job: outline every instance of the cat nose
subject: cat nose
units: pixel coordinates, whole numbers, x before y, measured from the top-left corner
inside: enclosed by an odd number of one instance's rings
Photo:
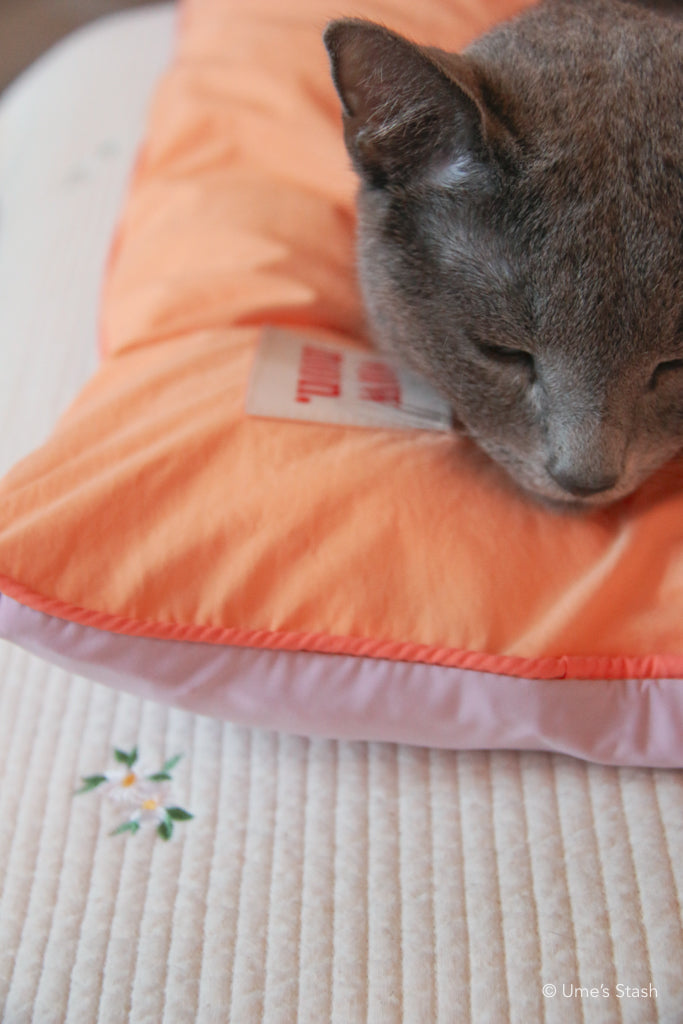
[[[566,492],[576,497],[589,497],[612,489],[617,483],[619,478],[618,474],[607,476],[591,476],[587,474],[582,475],[559,469],[554,470],[548,467],[548,473],[557,484]]]

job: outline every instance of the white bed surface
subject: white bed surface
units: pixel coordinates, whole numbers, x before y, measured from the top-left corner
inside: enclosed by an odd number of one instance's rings
[[[99,293],[112,232],[126,192],[129,173],[146,123],[147,105],[154,84],[171,55],[175,31],[175,11],[169,3],[107,17],[63,40],[26,72],[0,97],[0,308],[2,319],[0,410],[9,429],[0,434],[0,473],[4,473],[18,458],[32,450],[46,438],[59,415],[96,366]]]

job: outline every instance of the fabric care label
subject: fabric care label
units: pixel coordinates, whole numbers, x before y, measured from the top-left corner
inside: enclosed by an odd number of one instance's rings
[[[452,426],[451,412],[447,403],[431,386],[394,359],[371,350],[365,351],[321,341],[280,328],[266,328],[261,337],[251,374],[246,406],[247,413],[254,416],[365,427],[422,429],[448,431]]]

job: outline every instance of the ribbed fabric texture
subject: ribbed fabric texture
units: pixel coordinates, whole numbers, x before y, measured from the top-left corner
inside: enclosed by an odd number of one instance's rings
[[[289,1022],[490,1024],[548,1022],[680,1022],[683,1018],[683,941],[679,898],[683,881],[683,792],[678,772],[610,769],[556,756],[502,752],[455,753],[378,744],[328,742],[247,730],[139,700],[74,678],[4,644],[0,650],[0,1004],[6,1024],[116,1024]],[[132,837],[108,835],[121,817],[97,792],[72,797],[80,777],[110,768],[112,747],[134,748],[152,765],[178,752],[185,755],[174,773],[173,800],[196,814],[165,844],[150,829]],[[658,991],[651,996],[619,994],[618,985]],[[556,996],[543,996],[544,984],[558,988]],[[575,994],[580,985],[600,994]]]

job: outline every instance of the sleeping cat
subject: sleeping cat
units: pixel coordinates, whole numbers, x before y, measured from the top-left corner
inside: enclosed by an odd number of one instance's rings
[[[372,331],[378,345],[397,351],[451,400],[455,422],[527,491],[546,502],[586,506],[608,503],[626,495],[683,447],[683,30],[680,3],[641,5],[623,0],[549,0],[484,35],[460,55],[417,46],[380,25],[353,19],[331,22],[324,35],[342,104],[346,145],[359,178],[359,274]]]

